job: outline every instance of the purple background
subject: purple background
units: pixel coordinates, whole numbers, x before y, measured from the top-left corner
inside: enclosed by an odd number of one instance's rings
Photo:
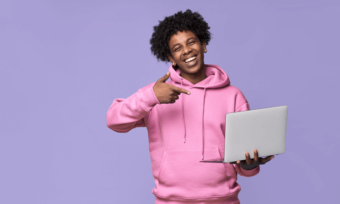
[[[141,88],[163,76],[170,65],[159,61],[151,54],[149,41],[155,25],[165,17],[187,8],[200,12],[211,27],[212,36],[205,59],[205,64],[217,64],[227,72],[233,85],[239,88],[249,101],[251,109],[289,105],[286,153],[278,156],[272,161],[263,166],[259,175],[249,178],[239,176],[239,182],[242,188],[239,197],[242,203],[280,204],[293,203],[336,203],[339,192],[339,156],[336,150],[339,146],[339,112],[340,2],[324,0],[258,1],[127,1],[72,1],[68,0],[40,1],[26,1],[0,0],[0,90],[1,96],[0,117],[0,204],[109,204],[154,203],[154,197],[151,190],[154,186],[148,149],[148,140],[146,128],[137,128],[125,134],[112,131],[106,127],[106,113],[114,98],[126,98]]]

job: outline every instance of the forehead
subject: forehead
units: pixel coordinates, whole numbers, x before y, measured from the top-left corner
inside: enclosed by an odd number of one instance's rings
[[[178,32],[174,34],[170,37],[169,44],[170,46],[179,43],[184,43],[188,40],[187,39],[194,37],[197,38],[197,37],[192,31],[188,30],[183,30],[182,32],[180,31],[176,31]]]

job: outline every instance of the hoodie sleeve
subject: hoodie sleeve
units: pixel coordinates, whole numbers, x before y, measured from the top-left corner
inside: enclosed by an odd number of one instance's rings
[[[238,92],[240,93],[236,94],[235,103],[235,112],[240,112],[250,110],[250,107],[248,102],[241,91]],[[241,167],[241,166],[237,164],[233,164],[235,169],[238,174],[242,176],[249,177],[254,176],[258,174],[260,170],[260,166],[258,166],[255,168],[250,170],[246,170]]]
[[[144,87],[140,89],[135,93],[126,99],[118,98],[114,100],[107,113],[107,126],[111,129],[117,132],[121,132],[123,133],[127,132],[136,127],[145,127],[146,125],[144,118],[152,109],[156,104],[160,104],[154,92],[153,87],[155,82]]]

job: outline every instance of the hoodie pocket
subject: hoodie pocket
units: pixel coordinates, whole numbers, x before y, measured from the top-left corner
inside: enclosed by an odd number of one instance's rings
[[[171,199],[172,198],[193,199],[198,200],[196,199],[215,198],[228,196],[229,190],[228,179],[225,168],[223,163],[202,163],[201,161],[202,149],[190,149],[188,150],[169,150],[165,151],[158,177],[158,185],[154,190],[154,194],[160,197]],[[204,154],[205,160],[217,160],[221,158],[218,148],[212,149],[205,149]]]

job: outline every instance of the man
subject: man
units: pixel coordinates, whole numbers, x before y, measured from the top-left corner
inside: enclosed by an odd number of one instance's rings
[[[225,114],[232,112],[249,110],[249,104],[240,90],[231,85],[227,74],[219,66],[204,64],[204,55],[207,51],[206,47],[211,39],[209,27],[200,14],[188,11],[180,12],[166,18],[154,27],[154,32],[150,41],[153,54],[160,60],[172,63],[167,74],[153,83],[138,90],[138,92],[125,99],[115,99],[107,114],[107,126],[117,132],[126,132],[137,127],[147,127],[149,138],[149,147],[152,165],[152,171],[155,181],[155,187],[152,191],[156,197],[156,204],[182,204],[186,203],[205,204],[239,203],[238,196],[241,187],[237,184],[237,174],[248,177],[256,175],[260,170],[259,165],[267,162],[274,157],[258,158],[256,149],[254,153],[254,159],[250,159],[249,153],[245,154],[245,160],[233,164],[227,163],[201,163],[200,160],[220,159],[224,152]],[[170,77],[171,81],[165,81]]]

